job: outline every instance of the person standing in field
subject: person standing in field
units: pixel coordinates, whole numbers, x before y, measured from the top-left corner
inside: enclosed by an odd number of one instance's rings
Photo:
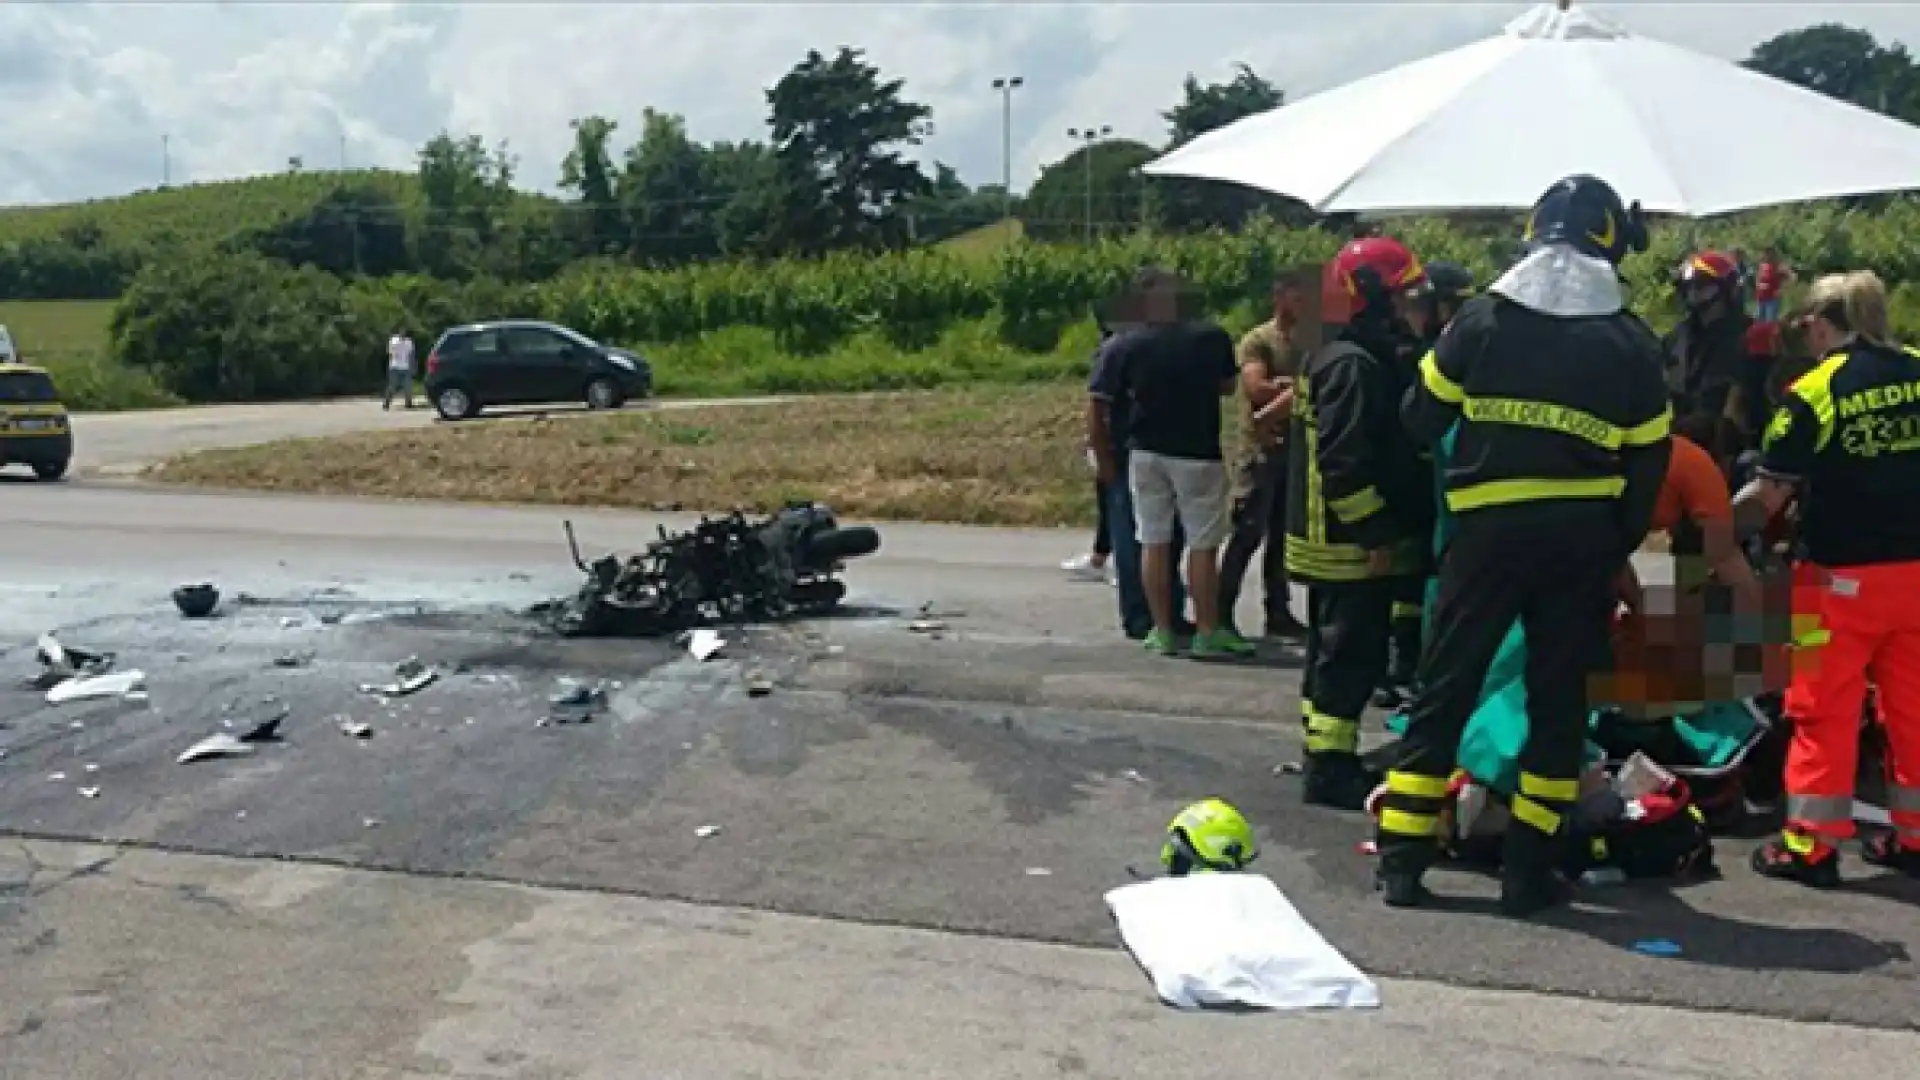
[[[1764,323],[1779,322],[1781,300],[1785,287],[1794,280],[1792,270],[1783,261],[1776,247],[1770,246],[1764,250],[1762,260],[1755,274],[1754,290],[1757,306],[1757,320]]]
[[[1218,552],[1229,530],[1229,481],[1221,444],[1221,399],[1232,393],[1238,374],[1232,339],[1218,325],[1184,319],[1184,282],[1168,271],[1150,268],[1136,276],[1126,304],[1141,328],[1114,340],[1110,384],[1103,389],[1108,400],[1125,399],[1131,412],[1127,478],[1135,510],[1146,596],[1154,624],[1144,643],[1151,650],[1168,656],[1183,652],[1176,625],[1174,546],[1177,528],[1185,526],[1189,547],[1185,564],[1194,607],[1195,631],[1185,650],[1198,660],[1250,655],[1254,647],[1220,622]]]
[[[395,395],[403,395],[404,408],[413,409],[412,394],[415,350],[411,340],[403,329],[397,329],[388,342],[387,378],[382,408],[388,410]]]
[[[1306,292],[1296,275],[1279,279],[1272,290],[1272,318],[1245,334],[1237,347],[1243,399],[1241,443],[1232,514],[1232,533],[1221,560],[1219,609],[1223,627],[1235,628],[1234,613],[1254,551],[1261,551],[1265,635],[1270,638],[1304,639],[1307,628],[1292,615],[1284,549],[1288,454],[1287,428],[1302,351],[1294,341]]]

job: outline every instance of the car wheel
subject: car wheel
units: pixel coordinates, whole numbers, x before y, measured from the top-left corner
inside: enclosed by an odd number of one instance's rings
[[[592,409],[610,409],[619,408],[624,400],[618,385],[610,378],[600,377],[592,380],[586,385],[585,398],[587,406]]]
[[[32,467],[35,474],[39,480],[46,482],[58,481],[64,477],[69,467],[69,460],[35,463]]]
[[[477,404],[467,391],[457,386],[449,386],[440,390],[434,400],[436,410],[444,420],[460,420],[470,418],[479,411]]]

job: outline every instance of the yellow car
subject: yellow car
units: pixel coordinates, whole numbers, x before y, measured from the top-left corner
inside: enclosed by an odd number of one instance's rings
[[[59,480],[67,471],[74,452],[69,415],[48,372],[41,368],[17,363],[0,363],[0,467],[15,464],[30,466],[38,478],[44,481]]]

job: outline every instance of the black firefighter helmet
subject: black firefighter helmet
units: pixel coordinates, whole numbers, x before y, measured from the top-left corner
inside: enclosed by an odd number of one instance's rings
[[[1590,257],[1601,258],[1618,267],[1628,254],[1647,250],[1648,236],[1643,213],[1637,200],[1629,208],[1611,186],[1595,176],[1580,174],[1557,181],[1539,198],[1528,218],[1524,239],[1531,244],[1562,243]]]
[[[1432,296],[1436,303],[1454,309],[1476,293],[1476,284],[1471,271],[1464,265],[1449,261],[1435,261],[1427,263],[1427,273]]]

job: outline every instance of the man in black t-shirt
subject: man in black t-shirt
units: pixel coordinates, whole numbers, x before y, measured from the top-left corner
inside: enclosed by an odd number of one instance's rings
[[[1138,329],[1130,325],[1115,327],[1114,334],[1101,342],[1095,353],[1090,374],[1087,413],[1088,445],[1094,456],[1097,478],[1104,491],[1112,564],[1123,633],[1132,640],[1144,640],[1155,629],[1142,578],[1142,555],[1137,537],[1135,512],[1128,482],[1128,440],[1130,429],[1130,404],[1123,391],[1114,349],[1119,338]],[[1172,585],[1174,610],[1183,610],[1186,604],[1184,588],[1176,572]],[[1184,546],[1184,536],[1176,529],[1173,544],[1176,563]],[[1190,634],[1192,625],[1181,618],[1175,627]]]
[[[1176,526],[1184,528],[1189,542],[1186,567],[1197,627],[1188,648],[1196,659],[1248,655],[1254,647],[1221,623],[1218,601],[1218,551],[1230,528],[1230,485],[1221,446],[1221,400],[1232,393],[1239,375],[1232,340],[1219,326],[1181,319],[1181,281],[1171,273],[1150,269],[1137,276],[1128,299],[1141,328],[1113,341],[1108,398],[1126,403],[1128,415],[1128,476],[1143,557],[1144,584],[1155,625],[1145,642],[1149,649],[1169,655],[1180,651],[1175,624],[1172,553]]]

